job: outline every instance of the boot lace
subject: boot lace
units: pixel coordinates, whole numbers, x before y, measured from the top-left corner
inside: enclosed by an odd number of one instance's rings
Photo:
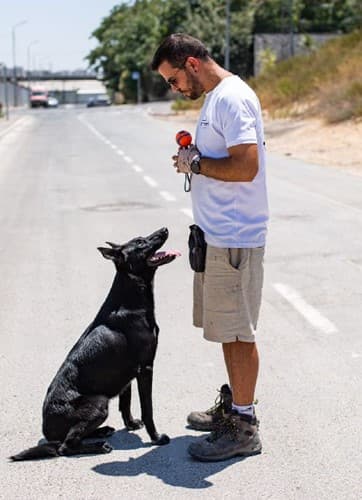
[[[210,442],[214,442],[222,436],[228,433],[233,440],[237,435],[240,430],[238,426],[234,415],[230,414],[216,423],[216,427],[206,439]]]
[[[209,408],[205,413],[209,415],[213,415],[221,413],[223,413],[224,407],[224,396],[221,390],[217,389],[219,393],[215,400],[214,405]]]

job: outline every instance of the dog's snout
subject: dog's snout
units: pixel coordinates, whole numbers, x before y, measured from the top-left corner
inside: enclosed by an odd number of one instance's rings
[[[161,237],[167,239],[169,232],[167,228],[168,227],[163,227],[157,230],[148,237],[153,238],[157,238]]]

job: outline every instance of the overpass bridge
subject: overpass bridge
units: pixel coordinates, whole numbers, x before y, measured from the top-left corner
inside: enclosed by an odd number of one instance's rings
[[[66,71],[62,72],[38,71],[28,71],[17,74],[16,79],[20,82],[59,81],[68,81],[101,80],[97,77],[96,73],[83,71],[81,72],[76,72]],[[8,71],[8,79],[14,80],[13,75]]]
[[[56,72],[44,71],[26,71],[21,68],[16,68],[16,75],[12,68],[8,68],[0,74],[0,101],[4,106],[6,99],[10,106],[28,105],[29,95],[31,88],[38,87],[42,87],[59,100],[59,104],[75,104],[87,102],[89,98],[97,95],[106,93],[106,89],[104,83],[98,77],[96,73],[89,71],[60,71]]]

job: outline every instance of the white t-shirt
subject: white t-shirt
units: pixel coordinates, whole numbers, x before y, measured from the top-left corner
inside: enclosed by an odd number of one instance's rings
[[[263,126],[259,100],[253,90],[237,76],[225,77],[211,92],[207,93],[197,125],[195,143],[202,156],[213,158],[224,158],[229,156],[227,148],[241,144],[258,144],[258,173],[252,182],[225,182],[201,175],[192,175],[191,188],[194,222],[203,229],[207,243],[215,247],[228,248],[253,248],[265,245],[268,216],[268,207],[265,176],[265,152]]]

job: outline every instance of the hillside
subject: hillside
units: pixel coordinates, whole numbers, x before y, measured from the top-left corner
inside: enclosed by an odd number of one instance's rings
[[[255,89],[262,103],[263,107],[271,117],[304,117],[320,117],[327,123],[336,123],[355,118],[362,118],[362,31],[356,31],[347,35],[341,36],[327,43],[318,50],[312,51],[309,55],[291,58],[275,65],[256,78],[252,78],[248,83]]]

